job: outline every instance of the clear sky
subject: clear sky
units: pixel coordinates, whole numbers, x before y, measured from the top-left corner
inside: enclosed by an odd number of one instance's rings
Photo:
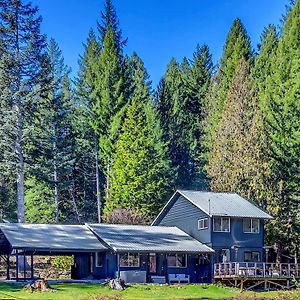
[[[226,37],[234,18],[239,17],[246,27],[255,50],[264,27],[271,23],[279,26],[282,15],[285,11],[285,5],[289,3],[288,0],[152,0],[113,0],[114,4],[117,10],[123,35],[128,38],[128,44],[125,52],[129,54],[135,51],[143,60],[155,87],[162,76],[170,59],[174,57],[180,61],[184,56],[191,57],[196,45],[206,43],[210,47],[215,63],[220,58]],[[75,75],[78,68],[78,55],[84,51],[82,43],[86,41],[89,28],[96,28],[96,22],[100,17],[100,12],[103,8],[104,0],[32,0],[32,3],[38,6],[43,17],[42,31],[49,37],[54,37],[62,49],[66,62],[72,69]]]

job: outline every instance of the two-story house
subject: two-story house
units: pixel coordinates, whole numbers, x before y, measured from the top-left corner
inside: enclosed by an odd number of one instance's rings
[[[214,258],[214,262],[225,262],[229,261],[248,262],[259,262],[264,260],[264,225],[266,221],[273,218],[253,203],[234,193],[219,193],[183,190],[177,190],[154,221],[152,225],[168,226],[176,226],[194,238],[215,250]]]

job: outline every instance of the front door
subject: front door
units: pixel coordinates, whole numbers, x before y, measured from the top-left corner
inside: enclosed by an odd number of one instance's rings
[[[157,273],[157,257],[156,253],[149,253],[149,274],[152,275],[156,275]]]

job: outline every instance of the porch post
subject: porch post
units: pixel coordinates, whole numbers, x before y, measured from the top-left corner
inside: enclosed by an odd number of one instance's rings
[[[6,275],[7,280],[10,280],[10,255],[8,251],[7,255],[6,266],[6,271],[7,275],[6,273],[7,277]]]
[[[16,248],[16,281],[18,281],[19,277],[19,272],[18,274],[19,270],[19,262],[18,251]]]
[[[34,279],[34,274],[33,259],[33,254],[31,254],[31,279]]]
[[[117,264],[118,278],[116,279],[120,279],[120,255],[121,254],[117,253]]]
[[[23,267],[24,281],[26,280],[26,255],[24,250],[23,259]]]

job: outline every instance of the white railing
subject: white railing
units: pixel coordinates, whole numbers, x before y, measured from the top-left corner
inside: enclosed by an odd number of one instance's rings
[[[240,278],[244,277],[265,278],[300,278],[300,264],[286,263],[277,264],[275,263],[249,262],[230,262],[226,263],[216,263],[214,266],[214,278]]]

